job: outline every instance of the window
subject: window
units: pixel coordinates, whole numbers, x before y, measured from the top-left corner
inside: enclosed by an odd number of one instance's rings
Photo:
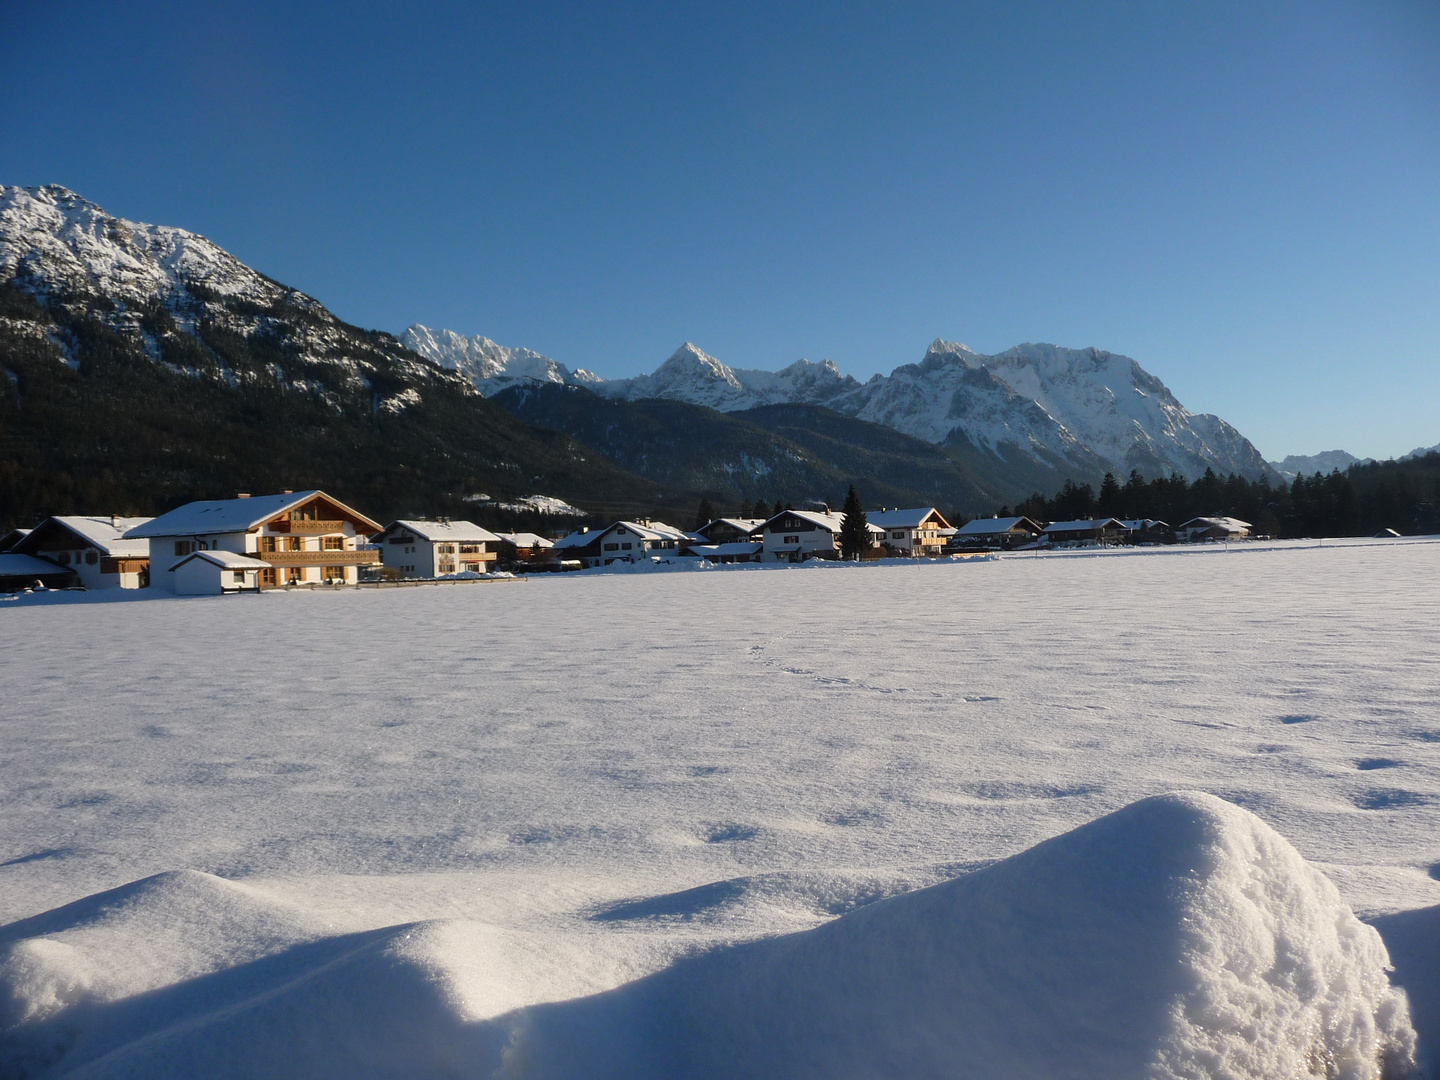
[[[632,550],[632,542],[626,542],[621,545],[623,550]]]
[[[344,537],[324,537],[322,540],[322,550],[333,551],[344,550]]]
[[[176,541],[174,544],[174,554],[177,556],[182,556],[189,553],[189,546],[187,541]]]
[[[798,544],[800,539],[799,535],[795,535],[791,536],[784,536],[782,539],[782,543],[787,544]]]
[[[451,544],[443,544],[445,545],[440,545],[438,549],[440,553],[452,555],[455,554],[455,545]]]
[[[605,551],[615,551],[619,550],[619,543],[605,543],[603,547]]]
[[[243,586],[244,582],[244,571],[238,570],[232,572],[232,579],[234,584]]]
[[[625,535],[627,531],[624,526],[618,526],[615,531],[617,535]]]
[[[70,565],[70,553],[67,551],[60,551],[58,554],[58,558],[61,565]]]
[[[323,577],[327,580],[336,580],[343,581],[345,578],[345,571],[344,567],[338,566],[328,566],[324,568]]]
[[[474,544],[460,545],[460,552],[462,555],[467,554],[477,554],[481,553],[481,549],[480,545]]]
[[[905,535],[904,531],[892,531],[891,535],[892,539],[904,539]]]
[[[277,549],[277,537],[268,535],[261,537],[261,552],[275,552]]]
[[[85,552],[85,562],[89,565],[96,565],[98,558],[97,554],[93,549]]]
[[[274,586],[277,582],[276,570],[272,567],[261,569],[258,574],[260,586]]]

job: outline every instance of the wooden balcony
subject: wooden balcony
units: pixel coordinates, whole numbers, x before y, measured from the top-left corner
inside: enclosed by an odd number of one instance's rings
[[[277,567],[312,566],[356,566],[377,564],[381,562],[381,555],[379,551],[369,550],[353,550],[341,551],[332,550],[328,551],[314,551],[256,552],[253,556]]]
[[[343,533],[345,522],[341,520],[317,520],[283,519],[268,523],[267,527],[273,532],[286,532],[297,535],[317,535]]]

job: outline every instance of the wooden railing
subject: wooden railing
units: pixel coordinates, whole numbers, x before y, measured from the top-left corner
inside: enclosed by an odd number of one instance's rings
[[[330,550],[328,551],[295,551],[255,552],[254,556],[274,566],[334,566],[369,565],[381,563],[381,553],[373,550]]]
[[[283,519],[269,523],[267,527],[273,532],[286,532],[299,535],[311,535],[339,533],[343,532],[345,522],[341,520],[321,520]]]

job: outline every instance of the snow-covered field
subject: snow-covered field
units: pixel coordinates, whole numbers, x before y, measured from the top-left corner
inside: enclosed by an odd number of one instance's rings
[[[1423,1041],[1440,1040],[1440,907],[1440,817],[1440,543],[1325,544],[964,563],[569,575],[448,587],[186,599],[59,595],[0,604],[0,1076],[1075,1076],[1376,1076],[1383,1052],[1402,1075],[1407,1024],[1383,977],[1379,940],[1340,900],[1382,929]],[[1145,803],[1039,848],[1034,846],[1155,794],[1208,791],[1251,814],[1196,796]]]

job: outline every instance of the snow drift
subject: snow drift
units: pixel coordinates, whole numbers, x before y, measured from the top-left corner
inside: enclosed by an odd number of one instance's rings
[[[444,951],[412,944],[415,939],[485,942],[409,926],[294,943],[307,932],[299,916],[257,909],[243,887],[195,874],[120,890],[0,930],[0,993],[12,1076],[464,1076],[529,1078],[812,1077],[1297,1078],[1317,1076],[1354,1080],[1407,1077],[1415,1072],[1415,1041],[1405,998],[1387,980],[1388,958],[1378,932],[1356,919],[1330,882],[1254,815],[1206,794],[1152,797],[970,875],[871,904],[810,931],[711,951],[605,993],[478,1018],[445,969]],[[195,964],[170,963],[187,981],[154,987],[154,972],[125,991],[100,947],[166,954],[164,924],[199,926],[210,916],[234,929],[254,928],[256,943],[235,950],[231,967],[216,948]],[[100,934],[104,925],[132,928],[133,937]]]

